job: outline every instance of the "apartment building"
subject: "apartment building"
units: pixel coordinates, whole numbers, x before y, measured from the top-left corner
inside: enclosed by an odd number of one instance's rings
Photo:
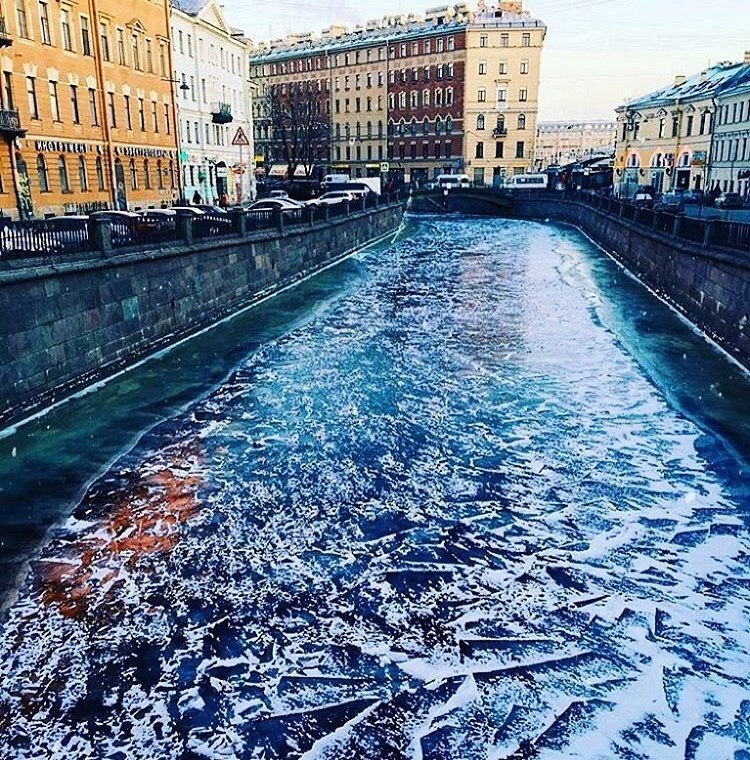
[[[737,192],[750,201],[750,52],[746,52],[744,61],[745,66],[729,81],[719,94],[716,101],[716,116],[711,151],[708,185],[714,192]]]
[[[232,200],[239,202],[253,194],[252,98],[247,61],[249,41],[241,31],[232,28],[228,23],[221,7],[215,0],[171,0],[171,32],[176,89],[183,193],[188,200],[198,193],[205,202],[213,202],[225,194]]]
[[[296,81],[308,81],[317,90],[331,94],[325,111],[329,132],[329,147],[320,161],[321,168],[360,177],[381,175],[390,181],[425,183],[439,174],[470,172],[475,182],[498,182],[507,174],[531,170],[536,129],[541,48],[547,27],[524,11],[521,2],[504,2],[472,11],[466,4],[431,9],[423,16],[388,16],[351,30],[335,25],[319,35],[295,35],[256,47],[250,58],[251,75],[261,95],[256,106],[256,138],[259,156],[270,176],[287,176],[284,148],[268,114],[268,95]]]
[[[615,189],[621,196],[630,197],[639,185],[652,185],[657,192],[692,189],[701,190],[708,188],[709,163],[714,137],[715,119],[717,99],[726,86],[750,65],[746,63],[721,62],[691,77],[679,76],[669,85],[617,108],[617,142],[615,160]]]
[[[596,156],[613,156],[616,139],[616,123],[612,120],[588,120],[586,121],[561,121],[539,122],[537,129],[536,149],[534,159],[535,170],[541,171],[551,166],[562,166]]]
[[[110,0],[83,0],[76,4],[26,0],[2,0],[0,46],[0,129],[4,155],[0,163],[0,210],[7,216],[26,218],[69,212],[84,212],[103,207],[130,208],[170,202],[178,194],[177,151],[169,43],[168,7],[165,0],[138,0],[125,4]]]

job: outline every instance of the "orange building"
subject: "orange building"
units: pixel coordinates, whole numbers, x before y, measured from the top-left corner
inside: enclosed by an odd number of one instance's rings
[[[174,89],[169,39],[169,13],[167,0],[80,0],[74,3],[64,0],[0,0],[0,138],[0,212],[19,219],[66,213],[83,213],[99,208],[138,208],[169,203],[178,196],[178,164]]]

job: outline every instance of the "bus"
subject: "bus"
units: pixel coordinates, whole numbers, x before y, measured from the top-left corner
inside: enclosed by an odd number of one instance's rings
[[[439,189],[466,188],[471,186],[470,178],[465,174],[444,174],[438,176],[435,180],[435,186]]]
[[[520,174],[511,176],[506,180],[505,185],[506,189],[529,190],[546,190],[549,185],[549,179],[547,174]]]

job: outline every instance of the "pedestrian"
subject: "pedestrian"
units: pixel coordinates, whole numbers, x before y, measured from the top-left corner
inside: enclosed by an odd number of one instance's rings
[[[201,195],[197,189],[196,190],[193,195],[192,199],[192,203],[195,205],[200,205],[202,201],[202,199]]]
[[[225,192],[221,194],[219,201],[219,205],[222,209],[226,210],[228,206],[228,197],[226,193]]]

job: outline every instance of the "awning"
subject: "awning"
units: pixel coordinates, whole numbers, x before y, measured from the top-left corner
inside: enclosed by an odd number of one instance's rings
[[[309,167],[302,165],[298,165],[295,170],[294,175],[296,177],[306,177],[312,175],[312,170],[309,170]]]
[[[274,164],[269,171],[268,176],[279,177],[286,177],[288,168],[287,164]]]

